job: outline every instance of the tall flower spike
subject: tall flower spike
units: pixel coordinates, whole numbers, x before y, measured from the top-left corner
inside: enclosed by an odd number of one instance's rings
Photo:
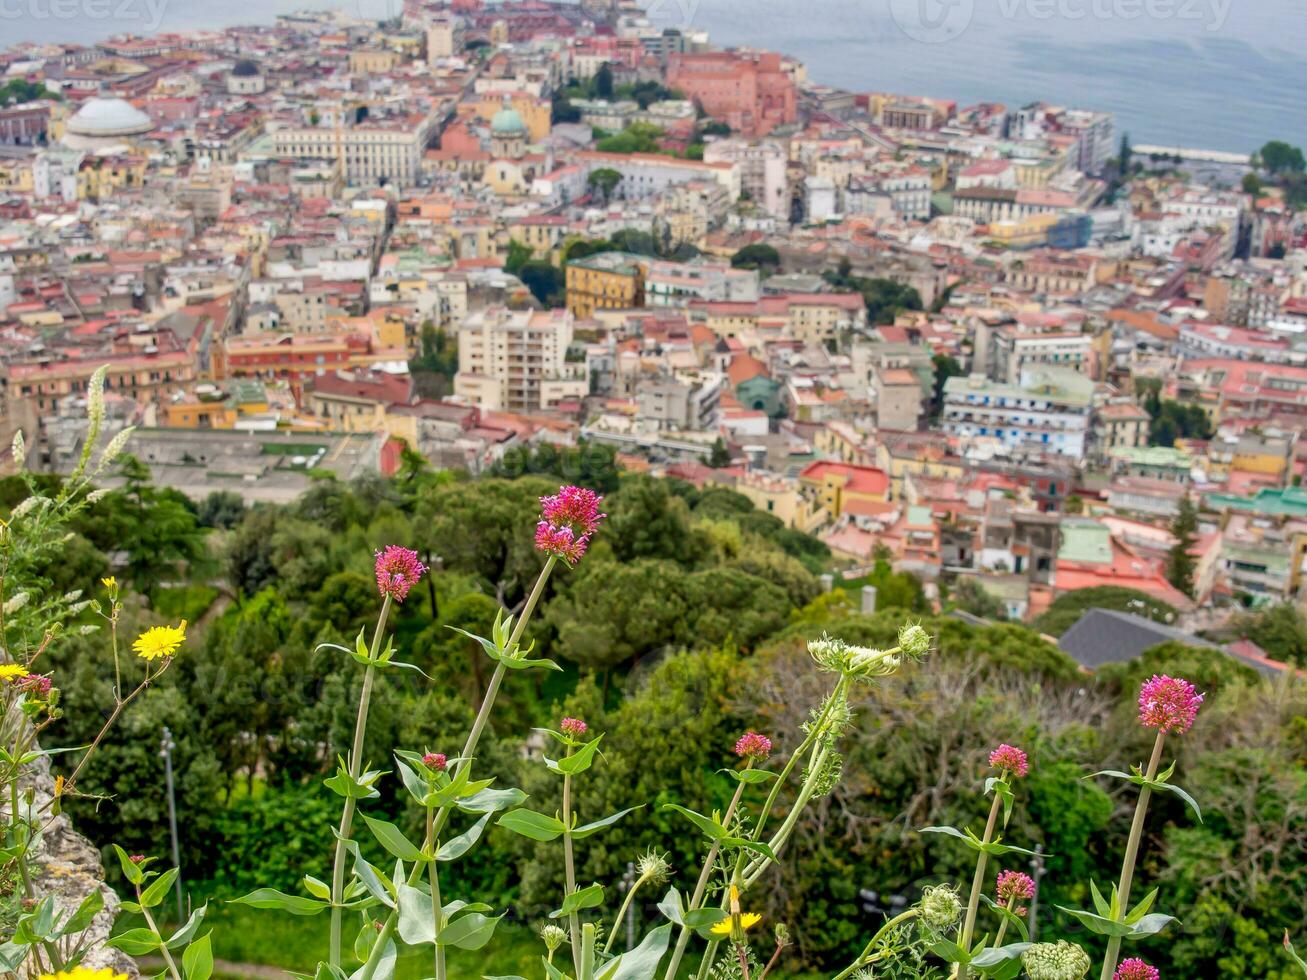
[[[1141,959],[1137,958],[1130,958],[1121,962],[1114,974],[1113,980],[1160,980],[1160,974],[1158,970]]]
[[[989,763],[992,768],[1009,773],[1016,777],[1024,777],[1029,771],[1028,757],[1025,752],[1008,744],[1002,743],[989,755]]]
[[[378,591],[383,597],[387,596],[400,603],[405,599],[413,585],[417,583],[427,570],[415,551],[395,545],[391,545],[377,553],[374,567]]]
[[[1155,675],[1142,685],[1138,701],[1140,723],[1144,726],[1157,729],[1164,734],[1171,732],[1182,734],[1188,731],[1194,722],[1204,696],[1196,692],[1195,686],[1184,680],[1163,675]]]

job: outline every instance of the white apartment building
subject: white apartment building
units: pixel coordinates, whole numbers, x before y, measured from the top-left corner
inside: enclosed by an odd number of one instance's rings
[[[413,111],[370,119],[351,125],[324,125],[283,129],[271,133],[274,153],[302,158],[337,161],[346,180],[353,184],[376,184],[384,181],[406,186],[414,185],[421,174],[422,156],[429,142],[435,119],[434,114]]]
[[[454,379],[455,394],[478,404],[483,410],[533,412],[552,407],[562,400],[582,397],[589,391],[583,364],[570,365],[565,356],[573,335],[574,322],[572,314],[564,309],[541,311],[493,307],[470,315],[458,330],[459,370]]]
[[[997,383],[979,375],[951,378],[946,382],[943,427],[948,434],[970,441],[979,438],[994,438],[1013,456],[1054,454],[1080,458],[1084,456],[1090,420],[1093,382],[1074,371],[1052,368],[1025,372],[1019,384]]]
[[[769,141],[752,143],[736,139],[719,139],[706,144],[703,158],[706,163],[734,163],[739,169],[741,191],[768,213],[776,217],[786,217],[789,213],[789,201],[786,152],[780,144]]]

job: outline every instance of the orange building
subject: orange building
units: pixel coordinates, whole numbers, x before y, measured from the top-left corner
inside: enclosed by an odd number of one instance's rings
[[[792,78],[783,68],[780,55],[772,52],[721,51],[670,55],[667,86],[682,92],[701,106],[707,114],[726,123],[737,133],[750,138],[765,136],[780,126],[794,123],[797,119],[797,88]]]

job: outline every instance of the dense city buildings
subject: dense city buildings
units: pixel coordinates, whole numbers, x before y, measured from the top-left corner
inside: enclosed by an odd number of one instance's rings
[[[34,467],[66,469],[81,450],[80,405],[93,372],[105,367],[109,421],[137,427],[154,476],[194,497],[228,488],[251,500],[289,498],[319,469],[347,477],[396,467],[405,446],[439,466],[482,472],[513,449],[593,443],[616,448],[625,467],[730,487],[788,526],[819,538],[854,572],[881,558],[921,580],[932,603],[960,585],[1013,617],[1034,617],[1063,593],[1093,585],[1125,585],[1197,618],[1301,596],[1307,506],[1297,489],[1307,467],[1307,226],[1293,181],[1237,160],[1132,153],[1110,114],[1087,105],[960,103],[898,91],[846,91],[819,84],[787,53],[715,46],[704,32],[662,27],[628,4],[422,2],[381,23],[339,13],[302,13],[256,26],[72,44],[17,44],[0,56],[12,96],[0,109],[0,438],[22,431]]]

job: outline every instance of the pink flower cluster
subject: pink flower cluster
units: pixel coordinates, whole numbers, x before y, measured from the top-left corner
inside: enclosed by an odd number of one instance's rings
[[[579,719],[568,717],[564,717],[560,723],[560,729],[562,733],[573,739],[578,739],[584,735],[587,731],[588,727],[586,723]]]
[[[441,753],[428,753],[423,756],[422,761],[425,766],[429,769],[436,772],[444,772],[447,768],[447,758],[445,754]]]
[[[993,768],[1017,777],[1025,777],[1029,770],[1028,755],[1023,751],[1006,743],[1002,743],[989,755],[989,764]]]
[[[737,740],[735,747],[735,752],[739,757],[757,762],[765,760],[770,755],[772,748],[772,743],[769,738],[753,731],[749,731]]]
[[[586,552],[589,541],[606,515],[598,510],[603,497],[588,489],[569,485],[560,488],[557,494],[540,498],[542,513],[535,532],[535,548],[574,566]]]
[[[415,551],[395,545],[391,545],[376,553],[375,570],[378,591],[384,597],[389,597],[397,602],[402,602],[412,588],[427,570]]]
[[[52,679],[48,676],[30,673],[18,679],[18,686],[27,693],[39,698],[49,695],[52,685]]]
[[[1114,980],[1159,980],[1160,976],[1159,971],[1138,958],[1130,958],[1121,962],[1114,974]]]
[[[1002,872],[997,876],[996,892],[1001,904],[1006,905],[1012,904],[1012,911],[1018,915],[1024,915],[1026,911],[1024,907],[1013,904],[1020,901],[1033,899],[1035,892],[1035,883],[1031,877],[1021,872],[1008,870]]]
[[[1182,734],[1188,731],[1194,722],[1204,696],[1197,693],[1195,687],[1185,680],[1164,675],[1155,675],[1142,685],[1138,701],[1140,723],[1146,727],[1155,728],[1165,734],[1173,731]]]

